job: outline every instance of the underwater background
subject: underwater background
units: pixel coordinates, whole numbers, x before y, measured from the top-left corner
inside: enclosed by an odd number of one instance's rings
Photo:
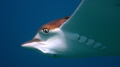
[[[70,16],[74,11],[77,7],[81,1],[82,0],[0,0],[0,67],[120,67],[120,56],[102,57],[83,58],[61,58],[54,58],[48,57],[38,53],[21,47],[21,44],[27,41],[32,39],[36,33],[37,29],[44,24],[50,21],[67,16]]]

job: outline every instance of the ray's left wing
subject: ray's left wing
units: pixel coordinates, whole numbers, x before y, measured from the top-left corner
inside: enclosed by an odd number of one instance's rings
[[[120,0],[83,0],[76,10],[70,18],[63,24],[62,25],[60,28],[65,31],[69,32],[76,33],[80,34],[93,39],[101,43],[107,47],[107,53],[110,55],[120,55]]]

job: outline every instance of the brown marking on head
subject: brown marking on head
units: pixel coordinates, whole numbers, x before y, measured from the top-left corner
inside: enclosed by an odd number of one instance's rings
[[[46,24],[41,27],[40,27],[38,31],[42,30],[42,29],[46,28],[50,30],[57,28],[58,28],[71,16],[68,16],[63,18],[55,20],[54,20]]]

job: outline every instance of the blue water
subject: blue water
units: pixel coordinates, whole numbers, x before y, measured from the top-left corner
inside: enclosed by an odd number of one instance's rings
[[[80,1],[80,0],[59,0],[0,0],[0,67],[120,67],[120,57],[103,57],[85,58],[69,59],[57,58],[53,58],[47,57],[36,52],[22,48],[21,45],[23,43],[31,39],[35,34],[38,28],[42,25],[52,20],[67,16],[71,15],[78,5]]]

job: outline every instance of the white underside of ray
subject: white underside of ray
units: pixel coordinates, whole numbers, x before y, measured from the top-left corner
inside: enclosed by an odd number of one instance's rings
[[[89,55],[89,53],[92,55],[90,56],[95,56],[95,55],[97,56],[102,55],[102,56],[106,55],[110,56],[115,55],[120,55],[120,0],[83,0],[82,2],[73,14],[61,27],[62,30],[67,32],[70,33],[74,33],[79,34],[83,36],[87,37],[93,40],[94,41],[100,42],[99,43],[99,45],[95,46],[94,47],[98,47],[102,45],[106,46],[108,48],[105,50],[101,50],[103,51],[97,50],[92,47],[88,48],[86,48],[87,45],[83,47],[81,48],[85,51],[83,53],[89,50],[90,51],[92,51],[90,52],[88,52]],[[94,52],[94,51],[98,51],[98,53],[94,53]],[[77,45],[72,44],[75,46]],[[82,39],[85,40],[85,38]],[[92,54],[91,52],[93,52]]]

